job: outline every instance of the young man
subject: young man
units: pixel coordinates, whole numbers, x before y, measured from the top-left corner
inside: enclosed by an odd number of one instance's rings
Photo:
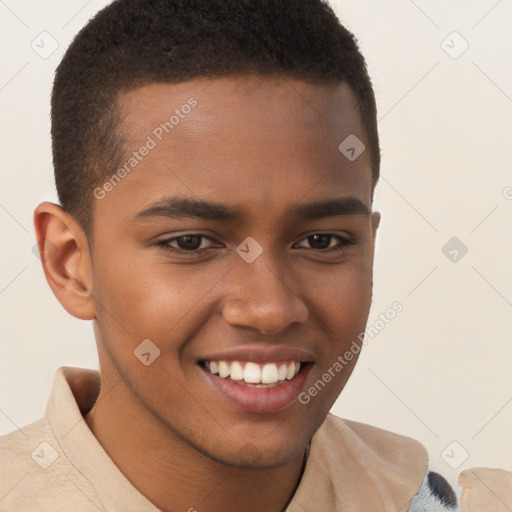
[[[101,372],[63,366],[57,373],[43,419],[1,438],[0,510],[147,511],[355,511],[458,510],[456,495],[442,477],[428,471],[428,455],[419,442],[374,427],[334,417],[328,413],[356,365],[371,302],[373,253],[380,213],[372,211],[372,196],[380,172],[375,100],[364,61],[353,38],[322,0],[116,0],[92,19],[73,41],[56,73],[52,101],[52,139],[56,182],[61,204],[41,203],[34,216],[45,277],[62,306],[76,318],[94,321]]]

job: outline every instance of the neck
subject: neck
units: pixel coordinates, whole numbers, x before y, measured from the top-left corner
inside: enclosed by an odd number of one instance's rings
[[[118,468],[144,496],[163,512],[171,512],[179,510],[204,512],[223,510],[232,510],[282,512],[293,495],[302,474],[304,453],[279,467],[259,469],[248,469],[229,466],[215,460],[200,452],[183,439],[171,431],[140,404],[121,381],[114,386],[103,386],[95,404],[85,417],[87,425]]]

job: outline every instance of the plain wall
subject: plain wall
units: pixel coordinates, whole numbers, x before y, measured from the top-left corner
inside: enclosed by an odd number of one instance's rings
[[[368,324],[380,327],[379,318],[398,300],[404,309],[368,340],[354,374],[332,411],[338,415],[376,425],[418,439],[428,448],[432,466],[453,481],[464,468],[480,466],[512,468],[512,331],[512,67],[512,1],[462,0],[340,0],[331,3],[345,24],[355,33],[368,63],[377,96],[382,154],[382,173],[374,203],[382,215],[376,251],[374,298]],[[98,368],[92,324],[72,318],[59,304],[46,283],[38,257],[32,252],[36,241],[31,216],[36,205],[43,200],[57,201],[52,176],[49,105],[53,73],[73,35],[107,2],[98,0],[9,1],[0,3],[0,33],[2,52],[0,72],[1,146],[0,222],[2,237],[0,279],[0,433],[6,433],[42,417],[55,371],[62,365]],[[41,58],[30,45],[45,30],[58,42],[58,48],[49,58]],[[461,459],[467,451],[467,461],[453,470]],[[52,43],[47,37],[45,47],[48,52]]]

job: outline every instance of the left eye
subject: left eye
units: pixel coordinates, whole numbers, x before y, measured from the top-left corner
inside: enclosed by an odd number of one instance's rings
[[[307,241],[314,246],[310,249],[318,250],[326,252],[332,250],[342,250],[345,246],[350,245],[354,242],[340,235],[329,233],[318,233],[311,235],[307,236],[303,241]],[[338,242],[338,245],[331,246],[331,242],[334,240]]]

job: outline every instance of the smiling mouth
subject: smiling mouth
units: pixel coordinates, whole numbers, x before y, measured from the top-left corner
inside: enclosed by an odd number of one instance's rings
[[[299,373],[302,368],[309,364],[308,362],[292,361],[280,361],[264,363],[257,363],[250,361],[235,360],[233,361],[222,360],[216,361],[209,361],[203,360],[198,363],[203,369],[220,378],[233,382],[242,386],[261,388],[272,388],[283,384],[294,379]]]

